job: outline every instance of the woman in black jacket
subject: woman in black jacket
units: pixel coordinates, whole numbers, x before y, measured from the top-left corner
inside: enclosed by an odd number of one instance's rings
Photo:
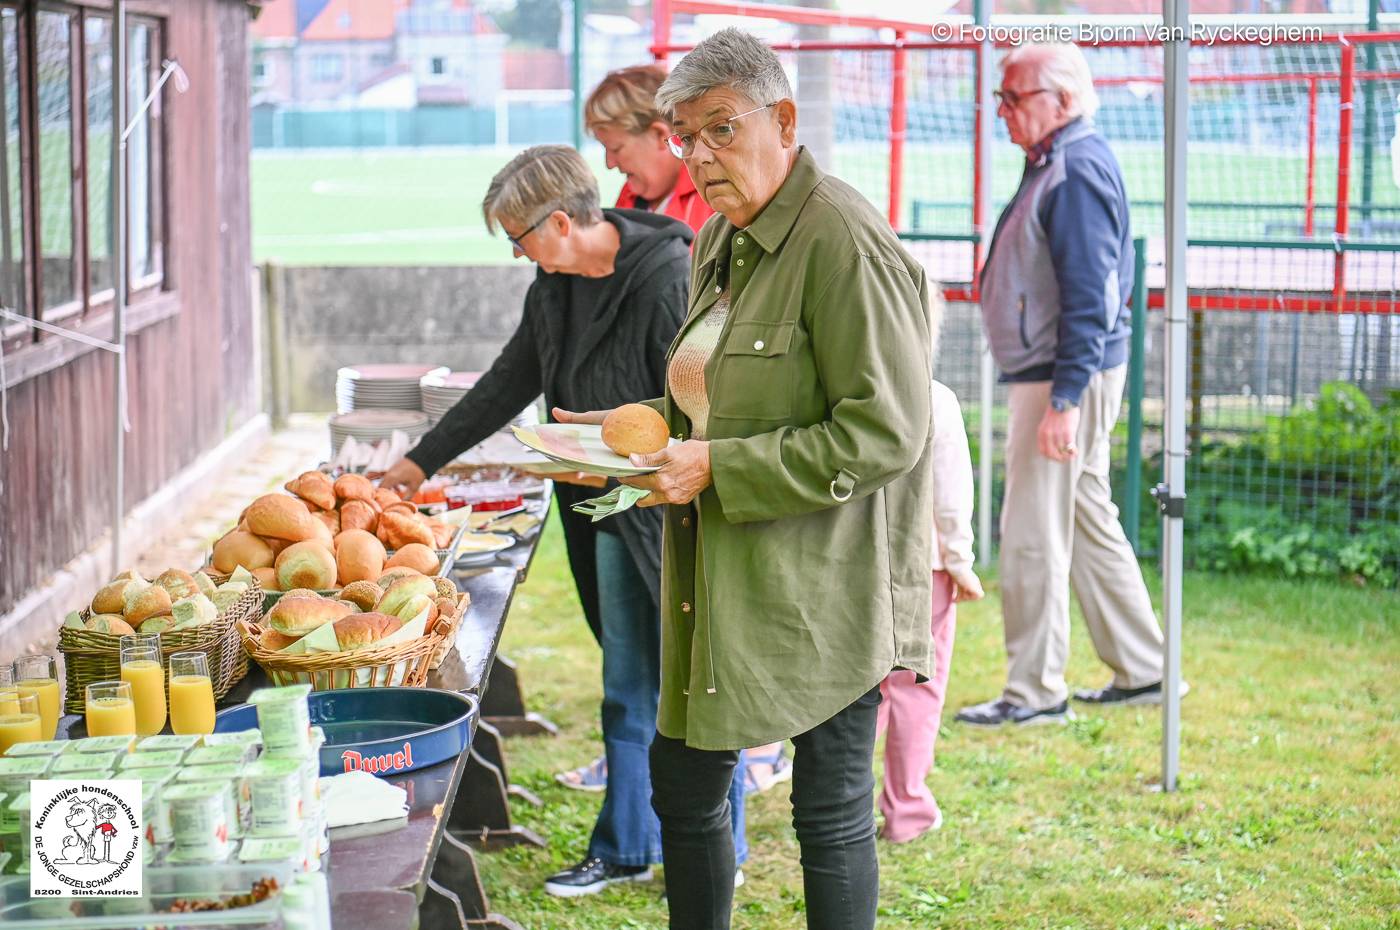
[[[385,474],[382,485],[412,490],[443,465],[498,430],[542,392],[550,409],[599,410],[664,393],[666,354],[687,308],[692,231],[682,222],[644,211],[600,209],[597,185],[581,155],[567,146],[547,145],[523,151],[493,178],[482,206],[488,229],[501,228],[519,255],[537,262],[540,270],[527,293],[520,325],[488,371],[419,444]],[[659,682],[660,561],[662,522],[659,508],[633,508],[595,524],[570,508],[600,489],[556,484],[556,497],[571,566],[586,618],[603,648],[603,733],[608,772],[604,802],[584,860],[546,880],[545,891],[562,896],[588,895],[616,882],[648,880],[661,855],[659,825],[651,808],[648,751],[655,724]],[[742,789],[730,793],[737,849],[744,847]]]

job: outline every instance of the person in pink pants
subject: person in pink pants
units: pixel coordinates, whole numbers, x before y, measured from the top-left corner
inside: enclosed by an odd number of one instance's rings
[[[977,600],[985,595],[980,580],[972,569],[973,474],[967,437],[956,395],[941,382],[932,381],[935,546],[933,550],[933,582],[931,626],[936,666],[932,680],[917,684],[913,671],[893,671],[881,685],[883,699],[878,712],[877,731],[885,733],[884,784],[878,802],[885,821],[880,836],[893,843],[905,843],[942,824],[942,813],[926,782],[933,760],[933,753],[945,698],[955,634],[956,604],[959,600]]]

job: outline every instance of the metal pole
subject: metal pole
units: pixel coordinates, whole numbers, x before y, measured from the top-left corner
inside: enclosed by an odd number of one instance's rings
[[[899,230],[902,192],[902,172],[906,126],[907,66],[907,53],[903,46],[905,33],[898,30],[895,34],[896,47],[892,54],[892,88],[890,122],[890,173],[888,181],[888,218],[893,229]]]
[[[1318,82],[1318,80],[1313,77],[1309,82],[1308,133],[1307,154],[1306,195],[1304,233],[1305,237],[1312,238],[1314,230],[1316,163]]]
[[[976,82],[974,158],[974,232],[979,238],[974,247],[973,292],[979,293],[978,277],[990,243],[993,227],[986,221],[991,211],[992,129],[995,112],[992,97],[994,44],[989,40],[981,43],[976,50]],[[994,551],[992,529],[993,497],[993,423],[996,373],[988,342],[983,330],[979,358],[979,373],[978,554],[982,564],[991,565]],[[993,0],[974,0],[974,21],[980,25],[989,25]]]
[[[670,0],[653,0],[653,56],[659,62],[665,63],[668,55],[657,50],[670,45],[671,27],[671,15]]]
[[[583,111],[583,54],[584,12],[586,0],[572,0],[572,30],[573,54],[572,58],[573,122],[574,148],[581,150],[584,142]]]
[[[111,186],[114,200],[112,250],[114,292],[113,313],[113,342],[122,350],[114,355],[114,423],[113,510],[111,573],[114,577],[122,569],[122,528],[124,520],[124,456],[125,450],[126,336],[124,315],[127,283],[127,211],[124,131],[126,106],[125,15],[123,0],[113,0],[112,35],[112,101]]]
[[[1131,299],[1131,349],[1128,375],[1129,405],[1127,465],[1123,518],[1125,532],[1135,552],[1141,556],[1140,528],[1142,461],[1143,403],[1145,391],[1145,338],[1147,302],[1146,269],[1147,265],[1146,238],[1139,237],[1134,240],[1135,266],[1134,284]]]
[[[1165,127],[1166,131],[1165,214],[1166,279],[1165,284],[1165,484],[1158,487],[1158,505],[1163,517],[1162,552],[1164,632],[1162,790],[1175,791],[1179,767],[1182,627],[1182,579],[1184,547],[1185,463],[1185,392],[1187,373],[1187,269],[1186,256],[1188,103],[1190,29],[1188,0],[1163,0],[1163,16],[1168,38],[1164,48]]]
[[[1360,214],[1364,232],[1371,219],[1371,208],[1373,196],[1374,164],[1374,137],[1376,133],[1376,123],[1375,80],[1365,80],[1363,85],[1362,178]],[[1379,0],[1369,0],[1367,26],[1369,32],[1379,31]],[[1375,43],[1366,43],[1364,54],[1364,68],[1368,75],[1374,73],[1377,67]]]

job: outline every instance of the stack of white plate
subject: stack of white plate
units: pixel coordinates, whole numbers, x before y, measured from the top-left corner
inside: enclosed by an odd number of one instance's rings
[[[483,372],[449,372],[435,371],[424,376],[421,381],[422,409],[430,418],[434,425],[478,382]],[[510,423],[520,426],[536,425],[539,421],[538,410],[533,402],[514,418]]]
[[[421,380],[422,409],[434,424],[441,419],[475,384],[482,374],[481,372],[447,372],[437,371],[424,376]]]
[[[430,429],[429,417],[420,411],[377,409],[370,409],[337,414],[330,417],[329,425],[333,450],[340,450],[347,438],[352,438],[359,442],[374,444],[390,438],[395,431],[404,432],[413,443]]]
[[[422,410],[422,395],[419,383],[426,374],[448,373],[448,368],[432,365],[392,363],[388,364],[368,364],[343,367],[337,372],[336,389],[337,413],[369,409],[382,409],[416,411]]]

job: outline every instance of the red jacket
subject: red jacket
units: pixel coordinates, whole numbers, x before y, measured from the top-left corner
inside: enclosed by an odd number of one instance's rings
[[[674,189],[662,213],[686,223],[693,230],[698,232],[704,223],[714,212],[696,190],[688,171],[682,166]],[[644,208],[637,205],[638,196],[625,181],[615,206],[623,208]]]

